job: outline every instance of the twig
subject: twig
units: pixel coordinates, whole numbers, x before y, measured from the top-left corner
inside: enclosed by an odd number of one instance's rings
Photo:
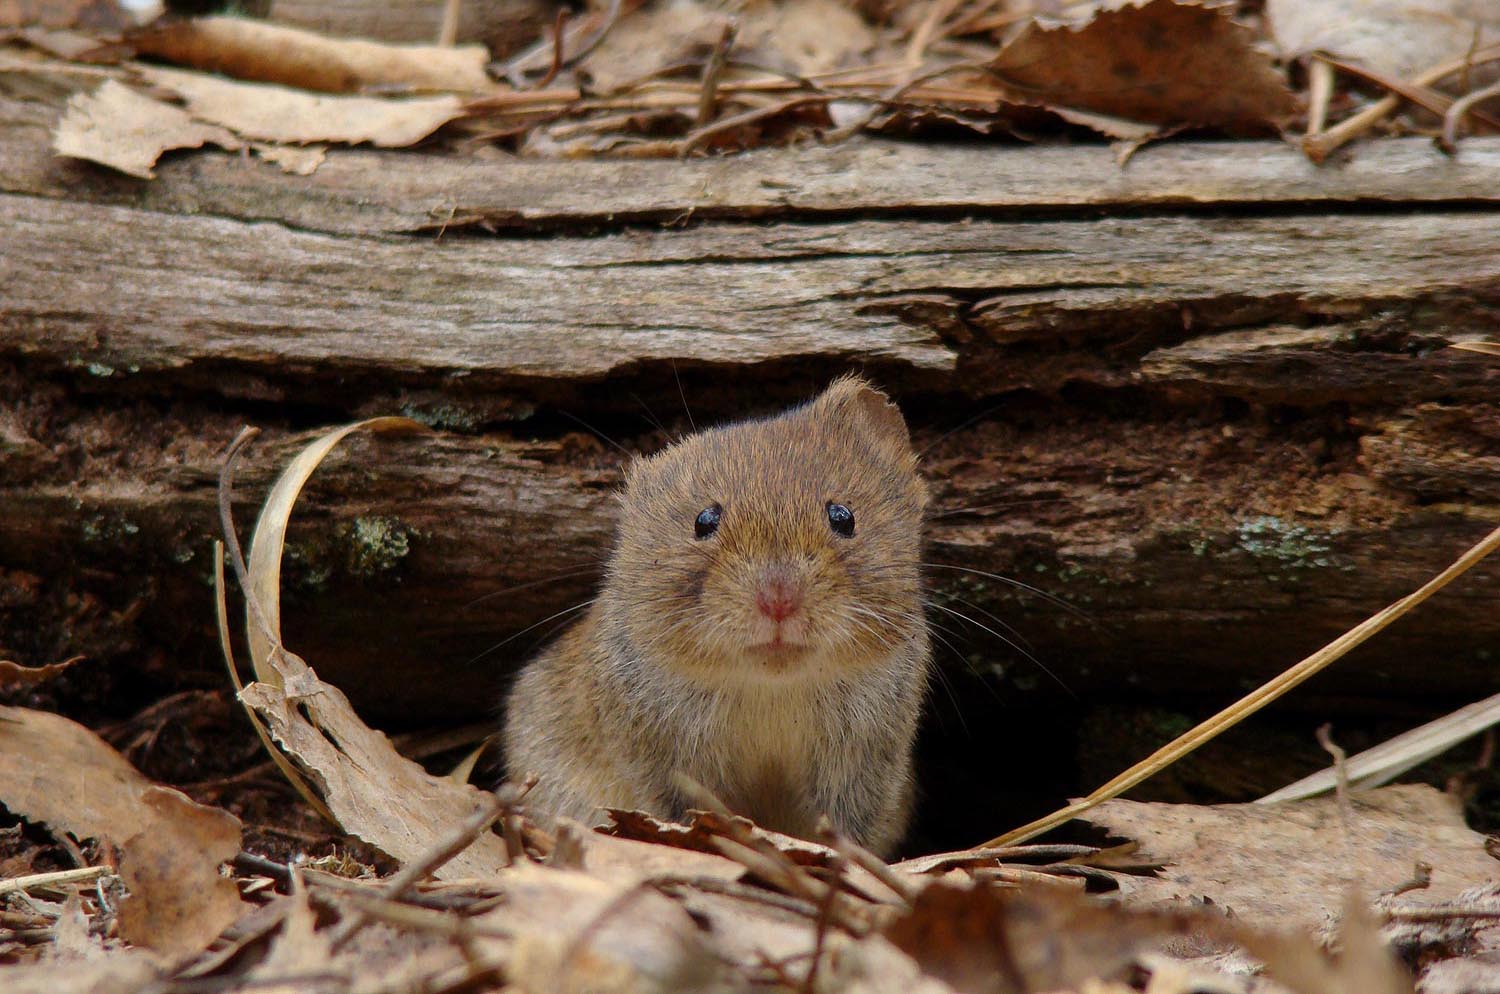
[[[553,30],[553,57],[552,62],[546,74],[536,85],[536,89],[544,89],[554,81],[562,69],[564,61],[564,33],[569,14],[567,7],[558,7]]]
[[[1388,909],[1385,913],[1387,920],[1418,923],[1423,922],[1440,922],[1463,918],[1484,919],[1500,919],[1500,907],[1467,907],[1455,905],[1435,905]]]
[[[688,889],[715,894],[751,903],[760,904],[809,918],[816,918],[819,906],[811,902],[758,887],[707,876],[664,875],[651,878],[652,885],[670,897],[675,890]]]
[[[957,5],[957,0],[935,0],[929,10],[908,41],[905,58],[913,74],[923,62],[927,48],[935,39],[938,25],[948,17]]]
[[[548,64],[540,61],[544,58],[551,59],[557,43],[544,41],[508,60],[498,68],[498,73],[520,88],[524,87],[524,74]],[[593,52],[613,28],[625,11],[623,0],[610,0],[610,4],[596,33],[571,53],[563,56],[559,69],[568,67],[575,64]],[[579,35],[589,27],[585,19],[580,19],[574,22]],[[639,0],[635,0],[630,7],[639,6]]]
[[[566,977],[576,959],[600,931],[610,922],[647,894],[652,893],[655,889],[649,881],[641,881],[613,898],[573,937],[560,955],[556,972],[559,977]]]
[[[379,897],[387,901],[398,901],[413,887],[449,861],[464,851],[503,814],[509,809],[509,804],[501,796],[491,796],[488,802],[423,858],[408,865],[388,879],[380,888]],[[340,926],[330,939],[330,948],[336,950],[346,943],[368,920],[358,909]]]
[[[1348,753],[1331,739],[1331,723],[1324,723],[1315,732],[1316,739],[1321,747],[1332,756],[1335,776],[1335,796],[1342,826],[1347,838],[1352,822],[1352,806],[1349,794],[1349,784],[1346,763]]]
[[[1445,113],[1441,135],[1436,140],[1438,147],[1447,154],[1452,155],[1457,153],[1457,133],[1463,119],[1475,104],[1500,96],[1500,81],[1485,87],[1468,93],[1454,102]]]
[[[1320,163],[1340,147],[1368,130],[1395,110],[1400,105],[1400,98],[1389,95],[1320,134],[1306,136],[1301,144],[1304,152],[1314,163]],[[1463,58],[1447,61],[1417,74],[1409,82],[1415,86],[1428,86],[1454,73],[1466,70],[1472,66],[1500,59],[1500,46],[1491,46],[1484,49],[1466,54]]]
[[[767,106],[753,109],[721,119],[707,126],[696,129],[680,140],[681,155],[687,155],[701,147],[715,137],[745,125],[755,123],[807,105],[827,103],[830,97],[823,95],[802,95]]]
[[[834,828],[825,820],[821,825],[822,833],[836,851],[848,861],[869,873],[892,892],[899,900],[909,905],[915,900],[918,889],[911,880],[905,879],[883,860]]]
[[[406,866],[387,880],[381,889],[382,896],[390,900],[401,900],[408,891],[465,850],[515,803],[505,796],[494,795],[464,823],[456,828],[448,837],[421,859]]]
[[[696,128],[703,128],[712,120],[716,110],[718,86],[729,52],[733,47],[738,26],[732,21],[725,24],[721,36],[705,64],[702,75],[702,88],[699,99],[695,121]]]
[[[277,889],[284,893],[290,893],[294,876],[290,866],[242,850],[231,860],[231,866],[238,872],[246,876],[259,876],[269,878],[275,882]]]
[[[1322,133],[1326,126],[1327,113],[1333,92],[1334,76],[1333,66],[1320,59],[1313,59],[1308,67],[1309,93],[1308,102],[1309,106],[1307,135],[1311,137]]]
[[[352,890],[341,892],[342,899],[367,918],[421,931],[447,936],[461,942],[478,937],[508,939],[513,937],[512,931],[493,925],[476,925],[472,917],[396,901],[373,893]]]
[[[997,847],[1024,841],[1058,826],[1137,785],[1273,701],[1281,697],[1399,619],[1500,547],[1500,528],[1497,528],[1422,587],[1392,604],[1225,709],[1137,763],[1079,801],[985,843],[985,847]]]
[[[1325,56],[1319,59],[1346,73],[1386,89],[1392,93],[1438,116],[1445,116],[1454,98],[1425,86],[1392,77],[1358,64]],[[1500,127],[1500,120],[1475,111],[1473,117],[1490,127]]]
[[[55,890],[66,885],[91,882],[114,872],[109,866],[90,866],[21,876],[0,880],[0,895],[37,889]]]
[[[1431,885],[1433,867],[1429,864],[1418,860],[1414,865],[1413,877],[1395,886],[1385,893],[1392,897],[1415,890],[1424,889]]]
[[[451,47],[456,43],[461,12],[462,0],[446,0],[438,37],[438,46]]]
[[[833,914],[834,902],[839,893],[831,886],[819,906],[815,927],[815,939],[810,962],[801,987],[802,994],[814,994],[816,987],[816,980]],[[831,868],[835,879],[841,876],[844,869],[841,859],[837,859]]]
[[[234,524],[232,509],[233,476],[235,463],[243,448],[260,433],[257,427],[245,426],[226,449],[220,474],[218,492],[220,522],[225,545],[230,555],[231,563],[247,604],[265,638],[275,647],[281,643],[254,594]]]

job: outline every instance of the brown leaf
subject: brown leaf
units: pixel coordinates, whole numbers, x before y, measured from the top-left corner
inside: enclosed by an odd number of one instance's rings
[[[1500,12],[1490,0],[1267,0],[1266,18],[1272,37],[1285,58],[1300,57],[1318,50],[1341,59],[1358,62],[1381,73],[1403,78],[1442,61],[1462,56],[1470,47],[1479,31],[1484,31],[1492,42],[1500,26]]]
[[[116,752],[88,730],[60,716],[28,709],[0,707],[0,800],[11,812],[81,837],[106,839],[121,849],[121,874],[132,894],[120,906],[121,936],[134,943],[173,955],[198,951],[238,917],[242,907],[233,881],[220,876],[218,866],[240,851],[240,822],[220,809],[199,805],[177,791],[150,783]]]
[[[370,143],[380,147],[404,147],[415,143],[463,113],[460,98],[448,96],[401,100],[366,97],[314,95],[270,84],[235,82],[202,74],[157,67],[139,66],[140,77],[181,97],[193,119],[218,125],[248,139],[294,144],[317,142]]]
[[[1268,56],[1256,49],[1250,29],[1234,22],[1225,10],[1170,0],[1127,0],[1121,7],[1101,11],[1084,25],[1029,25],[1002,48],[993,64],[1017,95],[1051,107],[1067,107],[1160,126],[1211,126],[1236,134],[1268,132],[1295,110],[1291,90]]]
[[[478,789],[428,774],[420,765],[398,754],[384,735],[363,725],[341,690],[320,680],[307,663],[280,645],[280,568],[288,520],[303,485],[327,454],[353,431],[416,431],[424,427],[407,419],[391,417],[352,423],[321,435],[299,453],[278,478],[258,517],[248,557],[249,586],[258,610],[249,610],[247,640],[258,681],[243,688],[239,698],[263,723],[283,750],[296,759],[341,827],[405,863],[426,856],[435,840],[472,815],[481,802]],[[503,843],[493,833],[487,832],[435,873],[438,878],[488,875],[508,863]]]
[[[648,887],[608,883],[585,874],[524,864],[506,872],[505,902],[475,922],[498,927],[514,937],[506,977],[523,991],[592,992],[663,993],[729,990],[723,964],[712,954],[708,939],[679,904]]]
[[[25,667],[10,661],[0,660],[0,693],[20,687],[28,687],[45,683],[68,669],[86,657],[76,656],[57,663],[48,664],[38,667]]]
[[[616,882],[639,882],[661,874],[690,875],[729,881],[741,879],[745,872],[742,866],[716,853],[649,843],[588,830],[577,824],[575,830],[580,843],[583,867],[589,872],[604,879]]]
[[[1346,897],[1339,933],[1339,950],[1336,958],[1326,955],[1316,947],[1295,935],[1243,934],[1242,940],[1249,951],[1264,962],[1266,974],[1300,994],[1412,994],[1412,980],[1382,938],[1379,927],[1369,909],[1353,894]]]
[[[865,19],[842,0],[759,0],[745,5],[740,13],[737,38],[741,49],[747,50],[752,59],[805,77],[865,62],[877,46],[878,36]]]
[[[712,839],[729,834],[725,816],[713,812],[689,811],[686,824],[668,821],[640,811],[609,809],[608,814],[612,822],[611,834],[617,837],[657,843],[701,852],[718,854]],[[836,855],[831,848],[754,826],[748,819],[738,818],[738,822],[755,836],[771,843],[781,853],[800,865],[826,867]]]
[[[1115,834],[1140,841],[1143,857],[1166,864],[1159,879],[1141,878],[1136,900],[1209,899],[1250,923],[1265,927],[1317,927],[1332,919],[1343,905],[1350,887],[1361,887],[1368,893],[1388,890],[1411,879],[1416,861],[1433,867],[1431,886],[1410,895],[1417,902],[1442,902],[1479,883],[1500,880],[1500,863],[1486,853],[1483,836],[1467,828],[1455,800],[1426,785],[1403,785],[1355,794],[1346,827],[1334,797],[1275,804],[1183,805],[1111,800],[1083,816]]]
[[[883,928],[884,936],[918,963],[926,973],[967,994],[996,994],[1073,989],[1086,980],[1111,980],[1132,964],[1137,953],[1169,937],[1217,930],[1219,921],[1199,913],[1147,914],[1091,903],[1076,895],[1040,890],[1005,891],[978,885],[937,880],[922,889],[911,909]]]
[[[54,150],[61,155],[89,160],[142,179],[155,178],[152,168],[163,152],[181,148],[195,148],[211,143],[233,150],[242,144],[226,129],[196,119],[188,112],[142,95],[112,79],[92,93],[79,93],[70,98],[52,139]]]
[[[579,71],[590,80],[597,91],[608,92],[711,49],[718,41],[731,19],[723,12],[703,3],[655,3],[621,18],[592,53],[579,63]]]
[[[283,172],[293,175],[304,176],[311,176],[326,158],[327,147],[322,145],[298,146],[258,143],[254,143],[252,147],[257,156],[280,167]]]
[[[139,53],[154,55],[181,65],[223,74],[238,79],[264,82],[328,93],[358,93],[381,87],[408,87],[415,90],[483,94],[499,88],[484,70],[490,55],[483,45],[452,46],[387,44],[357,39],[333,38],[309,31],[239,17],[209,17],[162,21],[128,36]]]

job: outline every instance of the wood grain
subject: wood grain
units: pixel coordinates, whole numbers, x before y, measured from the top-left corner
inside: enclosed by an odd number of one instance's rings
[[[645,451],[687,426],[684,397],[700,421],[775,410],[844,368],[863,368],[900,395],[937,497],[929,556],[935,601],[984,625],[934,613],[956,651],[942,665],[996,674],[1019,706],[1049,699],[1050,678],[993,636],[989,611],[1021,629],[1037,658],[1082,697],[1225,698],[1416,586],[1482,534],[1500,512],[1499,362],[1446,347],[1500,328],[1500,139],[1472,140],[1450,161],[1419,140],[1370,142],[1321,171],[1278,143],[1160,143],[1118,167],[1107,149],[855,143],[678,162],[525,160],[339,150],[308,180],[216,152],[176,157],[147,185],[52,157],[46,135],[73,80],[0,80],[0,460],[0,655],[38,664],[80,651],[108,660],[122,681],[172,661],[201,674],[217,666],[205,585],[219,451],[245,421],[266,427],[238,489],[242,521],[291,449],[321,426],[361,414],[409,412],[445,429],[430,439],[361,442],[315,480],[294,528],[287,600],[288,641],[367,708],[412,719],[488,711],[498,684],[554,624],[544,620],[586,597],[608,540],[620,454],[571,418]],[[1312,689],[1308,700],[1487,693],[1500,565],[1489,564]],[[1013,586],[949,566],[1002,574],[1069,600],[1087,621]]]

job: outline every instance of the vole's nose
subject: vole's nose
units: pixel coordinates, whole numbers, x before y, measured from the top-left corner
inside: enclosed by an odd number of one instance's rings
[[[775,622],[781,622],[794,615],[800,610],[802,603],[802,595],[798,585],[782,571],[776,570],[767,572],[761,579],[756,591],[756,605],[760,613]]]

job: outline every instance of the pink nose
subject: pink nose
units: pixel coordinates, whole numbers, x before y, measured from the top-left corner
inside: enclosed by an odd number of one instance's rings
[[[778,623],[797,613],[800,608],[802,599],[799,591],[785,579],[774,577],[763,579],[758,589],[756,596],[756,604],[760,613]]]

